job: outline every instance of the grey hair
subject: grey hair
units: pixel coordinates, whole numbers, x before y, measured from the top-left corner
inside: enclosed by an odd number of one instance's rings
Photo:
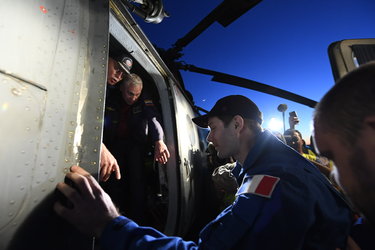
[[[121,83],[121,84],[125,84],[129,85],[131,84],[135,86],[138,86],[143,87],[143,82],[141,78],[141,77],[134,73],[130,73],[132,74],[125,74],[125,75]]]

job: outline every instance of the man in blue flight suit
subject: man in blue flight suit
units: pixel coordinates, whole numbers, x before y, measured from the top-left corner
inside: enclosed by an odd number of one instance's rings
[[[111,92],[111,96],[107,100],[105,114],[103,141],[104,143],[117,160],[120,166],[121,175],[126,177],[119,180],[110,179],[107,183],[103,183],[105,189],[111,196],[116,205],[119,206],[120,211],[127,211],[127,216],[140,222],[144,217],[146,206],[146,184],[147,180],[144,160],[146,153],[146,147],[149,138],[154,148],[154,157],[156,161],[165,164],[170,156],[168,149],[163,140],[164,134],[163,129],[160,123],[160,115],[155,106],[151,98],[146,95],[148,94],[143,92],[143,84],[142,79],[137,75],[133,73],[124,75],[123,80],[119,82],[119,90]]]
[[[240,185],[234,203],[228,207],[201,231],[198,243],[184,241],[178,237],[168,237],[152,228],[140,226],[133,221],[119,214],[109,198],[89,174],[77,166],[73,166],[67,176],[78,186],[79,192],[61,182],[57,186],[73,203],[75,208],[69,209],[59,203],[55,203],[55,211],[64,218],[87,234],[101,237],[101,249],[131,249],[135,248],[180,249],[307,249],[344,249],[351,222],[351,211],[340,195],[322,175],[319,170],[291,148],[285,145],[270,133],[261,129],[262,116],[257,106],[245,96],[226,96],[219,100],[208,114],[192,120],[201,127],[210,127],[210,132],[207,139],[214,144],[220,158],[232,156],[238,161],[234,172]]]

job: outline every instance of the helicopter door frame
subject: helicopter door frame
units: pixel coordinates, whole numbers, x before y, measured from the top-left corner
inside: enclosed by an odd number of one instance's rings
[[[358,67],[361,64],[365,63],[369,61],[375,60],[375,39],[348,39],[334,42],[329,45],[328,52],[329,57],[335,82],[351,71]]]
[[[195,185],[196,187],[194,172],[204,165],[202,163],[205,156],[200,153],[200,140],[197,127],[193,123],[191,119],[197,115],[180,84],[167,67],[161,58],[128,11],[118,0],[111,0],[110,31],[111,35],[121,44],[148,73],[153,79],[159,93],[162,111],[164,129],[167,145],[170,150],[171,156],[167,164],[167,172],[169,196],[168,215],[164,233],[170,235],[174,234],[183,235],[188,232],[189,228],[193,222],[196,204],[195,201]]]
[[[176,182],[178,179],[178,167],[176,163],[178,160],[178,150],[176,146],[178,143],[175,133],[176,129],[174,125],[175,121],[171,99],[170,89],[166,80],[167,74],[160,65],[154,63],[159,61],[154,56],[154,49],[149,42],[126,9],[119,3],[110,1],[111,9],[109,24],[109,33],[121,44],[152,78],[157,88],[160,99],[160,103],[162,111],[163,127],[165,137],[165,141],[171,155],[166,165],[166,169],[168,182],[168,214],[166,223],[163,232],[167,234],[174,234],[176,231],[176,222],[178,222],[180,207],[179,189],[180,183]]]

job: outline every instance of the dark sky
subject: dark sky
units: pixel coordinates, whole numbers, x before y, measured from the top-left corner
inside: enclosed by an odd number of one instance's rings
[[[264,0],[225,29],[216,22],[185,48],[181,60],[197,66],[227,73],[250,79],[290,91],[309,98],[318,101],[334,83],[328,57],[327,48],[333,42],[345,39],[364,38],[375,38],[375,0]],[[287,112],[296,111],[301,121],[297,127],[307,140],[311,133],[311,120],[313,109],[287,100],[250,90],[210,81],[211,77],[189,72],[182,72],[186,88],[194,95],[195,104],[209,110],[219,98],[232,94],[242,94],[256,102],[264,115],[264,127],[268,128],[271,118],[282,120],[282,114],[276,109],[279,104],[284,103],[288,105]],[[137,19],[150,41],[159,47],[167,49],[190,30],[222,1],[215,0],[191,0],[187,1],[177,0],[164,0],[165,9],[171,14],[161,24],[148,24]],[[278,130],[282,132],[282,127]]]

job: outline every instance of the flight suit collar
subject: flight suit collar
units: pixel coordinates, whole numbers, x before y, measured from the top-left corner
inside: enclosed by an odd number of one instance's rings
[[[264,150],[266,146],[269,142],[270,140],[273,136],[269,131],[265,130],[266,131],[261,132],[256,139],[256,142],[255,142],[253,147],[252,148],[249,152],[243,165],[239,176],[239,180],[243,179],[244,174],[249,172]]]

